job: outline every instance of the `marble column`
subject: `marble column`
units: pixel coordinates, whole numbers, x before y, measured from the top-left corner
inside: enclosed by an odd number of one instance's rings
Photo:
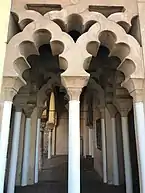
[[[2,117],[1,127],[0,136],[0,152],[1,156],[0,161],[0,193],[3,193],[4,191],[4,182],[6,166],[7,156],[8,143],[9,135],[10,125],[11,111],[12,105],[12,101],[4,101]]]
[[[56,132],[57,128],[56,130],[57,126],[55,124],[52,134],[52,156],[55,156],[56,154]]]
[[[69,125],[68,148],[68,193],[80,193],[80,99],[80,95],[82,91],[82,88],[87,84],[89,76],[63,76],[60,78],[62,79],[62,83],[65,87],[69,96]]]
[[[47,122],[46,124],[46,128],[48,132],[48,156],[47,154],[49,160],[52,156],[52,132],[55,126],[54,123]]]
[[[94,132],[93,128],[89,129],[91,128],[88,129],[89,133],[89,154],[93,159],[94,155],[94,149],[93,144]]]
[[[35,173],[34,182],[37,183],[38,183],[38,179],[39,167],[39,155],[40,157],[39,152],[39,146],[40,142],[39,144],[40,136],[40,128],[41,120],[39,117],[37,121],[37,127],[36,138],[36,142],[35,157]]]
[[[7,193],[14,193],[15,187],[16,176],[17,162],[18,155],[19,141],[20,135],[21,119],[22,113],[21,109],[16,109],[14,120],[13,132],[12,145],[11,155],[10,162],[9,170],[8,181]]]
[[[136,143],[137,149],[138,163],[139,173],[140,189],[140,193],[145,193],[145,120],[144,99],[143,90],[136,90],[132,93],[133,99],[134,116],[135,126]]]
[[[102,133],[101,131],[102,135],[102,150],[103,164],[103,182],[106,183],[107,183],[108,179],[107,178],[107,154],[106,139],[106,132],[105,117],[105,110],[104,108],[100,108],[101,118],[101,129]]]
[[[48,159],[50,159],[52,155],[52,131],[50,130],[48,130]]]
[[[84,103],[83,106],[84,104],[83,111],[83,149],[84,157],[87,157],[85,156],[89,155],[89,130],[87,126],[86,127],[87,119],[87,106],[85,101]]]
[[[30,136],[31,122],[31,118],[29,117],[26,118],[25,132],[24,147],[23,163],[22,166],[22,179],[21,184],[22,186],[26,186],[28,183],[28,177],[29,163],[29,159],[30,143]]]
[[[68,165],[68,186],[68,193],[72,193],[77,192],[75,193],[80,193],[80,104],[79,100],[75,100],[71,99],[69,102],[69,147],[68,158],[69,156]]]
[[[43,160],[44,146],[44,132],[46,125],[46,123],[45,122],[41,122],[40,131],[40,151],[39,164],[39,170],[41,170],[43,166]]]
[[[113,184],[117,186],[118,184],[119,186],[119,170],[118,155],[117,148],[116,129],[116,122],[115,117],[117,113],[117,111],[116,107],[112,104],[107,104],[107,107],[111,117],[112,129],[111,127],[112,131],[112,146],[113,152],[112,150],[113,156],[112,154],[113,158]]]
[[[126,189],[126,193],[132,193],[133,191],[132,175],[131,160],[130,155],[129,140],[129,136],[128,119],[128,114],[132,107],[132,101],[129,97],[129,99],[119,98],[121,99],[116,99],[117,103],[117,104],[116,108],[117,106],[119,113],[120,111],[121,117],[122,129],[123,145],[124,159],[125,173]]]

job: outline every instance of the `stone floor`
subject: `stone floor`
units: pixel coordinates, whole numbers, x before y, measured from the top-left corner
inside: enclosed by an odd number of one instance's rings
[[[39,183],[31,186],[21,187],[16,187],[16,189],[15,193],[67,193],[67,157],[63,156],[57,156],[59,157],[55,157],[50,160],[46,160],[44,163],[43,171],[40,172],[39,177]],[[116,187],[109,185],[104,185],[101,181],[100,177],[98,175],[93,169],[92,165],[92,160],[88,159],[81,159],[81,192],[84,193],[123,193],[125,192],[124,187]]]

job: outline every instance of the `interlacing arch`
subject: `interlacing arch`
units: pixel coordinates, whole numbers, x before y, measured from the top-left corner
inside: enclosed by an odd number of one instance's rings
[[[9,43],[7,47],[7,53],[5,61],[4,76],[5,77],[16,77],[20,78],[23,82],[25,85],[25,81],[22,77],[23,72],[27,69],[31,67],[30,66],[27,60],[27,57],[34,54],[39,56],[39,47],[44,44],[48,44],[50,43],[53,55],[59,55],[60,59],[60,68],[65,69],[67,68],[67,64],[66,62],[64,63],[65,59],[63,59],[61,55],[67,51],[74,43],[73,39],[67,34],[61,31],[60,27],[52,21],[49,20],[43,17],[37,21],[35,21],[31,23],[20,33],[14,36]]]
[[[81,14],[82,13],[78,13],[76,9],[70,11],[70,10],[66,8],[59,11],[53,11],[47,12],[44,16],[44,17],[48,17],[51,20],[55,22],[59,25],[60,25],[63,30],[67,30],[68,24],[69,19],[74,15],[77,15],[83,18],[81,19],[84,20],[84,15],[88,15],[89,21],[91,17],[92,22],[93,20],[93,18],[97,16],[95,15],[100,15],[104,16],[100,13],[94,12],[90,12],[87,10]],[[39,20],[42,16],[43,17],[40,13],[33,10],[28,10],[22,9],[24,10],[15,9],[17,10],[12,10],[15,15],[16,15],[19,25],[22,30],[31,22]],[[127,32],[128,32],[131,26],[132,17],[134,17],[125,12],[117,12],[119,13],[114,13],[108,16],[108,19],[117,23],[122,26],[125,30]],[[82,22],[85,23],[85,21]]]
[[[92,56],[96,56],[100,45],[106,46],[110,51],[110,56],[116,56],[120,58],[121,62],[118,68],[118,70],[122,71],[125,75],[125,83],[129,78],[144,79],[144,69],[142,60],[141,49],[139,44],[133,36],[126,34],[125,30],[119,25],[113,21],[110,20],[101,14],[100,13],[92,12],[87,11],[79,15],[74,14],[64,15],[65,20],[67,18],[68,23],[63,23],[69,28],[65,31],[73,30],[73,24],[75,27],[75,23],[71,22],[72,17],[79,17],[79,21],[76,25],[77,29],[83,34],[77,39],[76,44],[73,40],[66,32],[63,32],[61,28],[54,22],[60,17],[61,13],[57,11],[57,15],[53,14],[53,19],[51,13],[47,14],[43,17],[42,17],[26,26],[22,32],[14,36],[8,44],[6,61],[5,65],[4,76],[10,76],[19,77],[25,82],[22,77],[24,70],[30,67],[27,61],[27,56],[34,54],[39,54],[38,50],[41,45],[45,44],[50,43],[53,55],[59,55],[60,63],[60,67],[66,71],[62,75],[73,76],[85,76],[91,60]]]

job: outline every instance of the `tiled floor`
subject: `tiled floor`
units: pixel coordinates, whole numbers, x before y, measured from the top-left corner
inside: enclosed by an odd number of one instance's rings
[[[40,172],[39,179],[39,183],[31,186],[23,187],[16,187],[16,189],[15,193],[67,193],[67,157],[63,156],[58,156],[60,157],[55,157],[50,160],[46,160],[44,163],[44,167],[42,172]],[[81,159],[81,192],[84,193],[124,193],[124,187],[116,187],[108,185],[104,185],[101,181],[100,177],[97,174],[93,169],[92,164],[92,160]]]

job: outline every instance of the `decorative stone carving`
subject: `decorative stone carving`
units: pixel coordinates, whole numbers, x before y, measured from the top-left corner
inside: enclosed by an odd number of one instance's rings
[[[79,100],[80,95],[82,91],[82,88],[87,85],[87,84],[89,77],[89,74],[86,73],[86,75],[88,75],[88,76],[65,76],[64,77],[63,73],[61,77],[62,83],[66,89],[70,98],[70,100]]]
[[[115,118],[115,117],[117,113],[117,111],[116,107],[112,104],[107,104],[106,106],[110,114],[111,118]]]
[[[12,77],[4,77],[3,80],[2,89],[1,96],[1,100],[8,101],[12,101],[14,96],[16,95],[19,89],[19,88],[23,86],[23,82],[18,78]]]

